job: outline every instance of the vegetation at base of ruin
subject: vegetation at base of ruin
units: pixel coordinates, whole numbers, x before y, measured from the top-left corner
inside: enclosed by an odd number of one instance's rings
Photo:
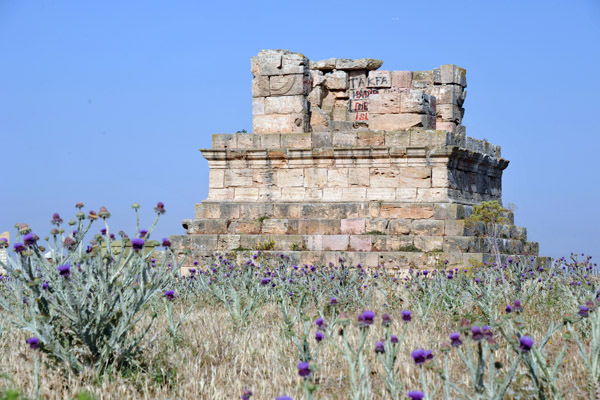
[[[291,248],[292,251],[302,251],[307,250],[306,244],[303,242],[299,243],[292,243]]]
[[[267,216],[262,216],[258,218],[258,221],[261,223],[265,222],[264,221],[269,219],[269,217]]]
[[[403,246],[398,249],[398,251],[403,252],[422,252],[422,249],[418,248],[412,244],[411,245]]]
[[[241,246],[235,247],[237,248],[232,249],[232,251],[237,252],[249,251],[252,249],[246,248],[244,247],[240,245]]]
[[[590,257],[574,254],[539,267],[531,258],[506,258],[505,264],[485,263],[469,268],[450,267],[438,259],[434,268],[402,270],[394,264],[368,268],[346,265],[342,259],[324,266],[296,265],[285,255],[258,251],[239,262],[236,255],[215,254],[201,259],[177,260],[190,266],[182,276],[166,239],[162,240],[163,258],[143,245],[152,231],[137,228],[129,251],[111,252],[113,237],[107,225],[88,243],[84,234],[111,215],[104,209],[88,215],[91,223],[83,224],[85,215],[64,229],[58,213],[52,219],[56,226],[50,234],[50,261],[40,255],[40,239],[22,223],[0,286],[0,398],[91,398],[272,399],[285,395],[295,399],[530,399],[594,399],[600,382],[600,281]],[[104,353],[94,353],[90,339],[80,332],[96,337],[96,346],[109,342]],[[139,294],[155,290],[155,295],[144,297]],[[125,351],[135,342],[137,351]],[[157,216],[164,212],[164,206],[157,208]]]
[[[255,250],[266,250],[264,251],[273,250],[275,247],[275,241],[273,240],[265,240],[265,241],[261,243],[257,243],[255,246]]]
[[[381,231],[375,230],[367,232],[366,231],[365,235],[386,235],[386,233]]]

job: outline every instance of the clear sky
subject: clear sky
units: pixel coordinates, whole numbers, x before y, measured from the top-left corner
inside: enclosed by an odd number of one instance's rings
[[[600,256],[600,5],[596,0],[580,1],[304,1],[122,1],[0,0],[0,159],[2,182],[0,193],[0,231],[11,230],[16,222],[27,222],[42,237],[48,234],[52,212],[59,212],[66,220],[74,215],[77,200],[86,203],[85,211],[105,205],[112,213],[111,230],[134,231],[133,202],[142,204],[142,225],[150,225],[157,200],[165,202],[167,210],[154,238],[184,233],[180,220],[193,217],[194,205],[207,197],[208,165],[197,149],[211,147],[211,134],[251,130],[251,86],[250,57],[265,48],[281,48],[301,52],[314,61],[328,57],[384,59],[383,70],[428,70],[450,62],[466,68],[468,82],[465,119],[467,134],[502,146],[503,156],[511,161],[503,180],[503,202],[517,204],[516,224],[528,227],[529,238],[540,243],[541,254],[557,257],[575,251]]]

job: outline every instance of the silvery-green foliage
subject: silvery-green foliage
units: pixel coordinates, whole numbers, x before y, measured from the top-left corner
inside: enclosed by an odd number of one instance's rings
[[[596,398],[596,392],[600,384],[600,312],[598,309],[598,302],[590,301],[586,307],[588,308],[588,317],[582,317],[585,319],[574,326],[574,324],[569,324],[569,330],[574,339],[577,344],[581,358],[584,364],[586,371],[588,386],[588,391],[591,398]]]
[[[118,250],[105,220],[111,215],[104,209],[103,219],[106,231],[103,236],[97,235],[86,250],[83,237],[98,216],[92,211],[89,224],[85,228],[82,213],[78,213],[79,222],[75,231],[66,235],[62,229],[53,229],[53,238],[50,249],[51,258],[46,258],[45,250],[36,243],[30,243],[23,252],[13,255],[4,267],[8,272],[7,278],[1,285],[0,306],[6,319],[17,328],[27,331],[40,339],[40,350],[77,373],[86,370],[92,370],[96,375],[100,375],[110,368],[118,368],[130,365],[135,362],[142,346],[142,340],[152,325],[155,315],[147,319],[150,301],[172,285],[179,268],[172,253],[167,250],[159,263],[154,266],[154,252],[146,248],[135,251],[125,247],[126,235]],[[147,240],[164,208],[161,208],[151,228],[145,236]],[[60,273],[58,267],[68,265],[68,273]]]

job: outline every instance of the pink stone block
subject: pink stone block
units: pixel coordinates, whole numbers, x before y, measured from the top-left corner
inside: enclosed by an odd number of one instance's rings
[[[365,219],[341,219],[341,234],[360,234],[365,232]]]
[[[349,241],[349,235],[324,235],[322,238],[322,246],[323,250],[340,251],[347,250]]]
[[[351,250],[360,251],[371,251],[372,247],[371,241],[371,237],[369,236],[350,236],[350,246]]]

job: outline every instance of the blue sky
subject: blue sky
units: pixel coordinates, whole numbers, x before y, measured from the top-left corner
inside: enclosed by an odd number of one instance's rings
[[[158,227],[156,238],[183,233],[180,220],[193,217],[194,205],[207,197],[208,166],[197,149],[211,147],[211,134],[251,130],[251,87],[250,58],[263,48],[283,48],[303,53],[314,61],[328,57],[384,59],[384,70],[426,70],[451,62],[467,69],[468,82],[465,119],[467,134],[502,146],[503,156],[511,161],[503,180],[503,202],[517,204],[516,224],[527,227],[530,239],[540,242],[541,254],[555,257],[579,251],[600,257],[600,167],[597,162],[600,145],[600,5],[594,1],[478,1],[300,2],[120,1],[0,0],[0,164],[3,170],[3,189],[0,193],[0,231],[11,230],[16,222],[28,222],[40,236],[46,236],[53,211],[67,219],[74,215],[76,201],[85,202],[87,211],[105,205],[112,212],[111,229],[132,232],[135,226],[131,203],[142,204],[142,225],[151,225],[153,204],[163,200],[168,210]]]

